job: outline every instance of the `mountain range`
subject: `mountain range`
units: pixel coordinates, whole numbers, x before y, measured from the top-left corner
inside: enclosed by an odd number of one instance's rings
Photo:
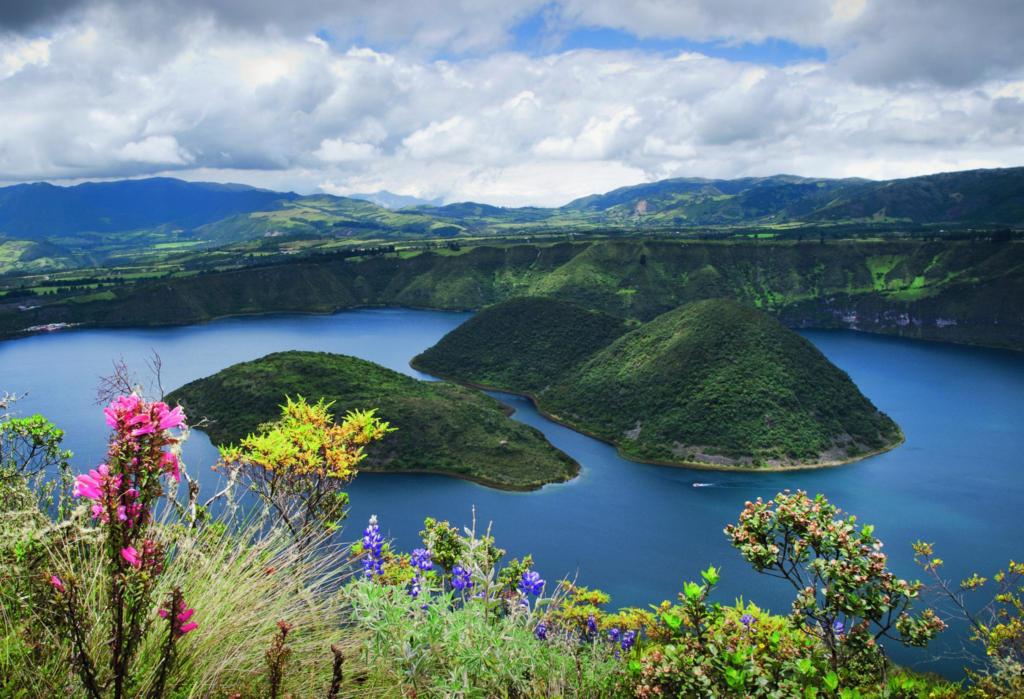
[[[784,175],[726,180],[694,178],[667,179],[580,198],[560,208],[508,208],[470,202],[441,205],[440,199],[429,202],[386,192],[345,197],[322,194],[303,196],[234,184],[197,183],[165,178],[87,183],[66,188],[41,182],[0,188],[0,245],[7,245],[8,270],[28,260],[72,258],[95,263],[131,250],[147,251],[177,247],[213,246],[273,235],[329,235],[364,239],[455,238],[460,236],[561,231],[759,227],[789,227],[886,224],[915,226],[1000,227],[1024,225],[1024,167],[954,172],[896,180],[828,179]],[[43,251],[33,245],[44,242],[52,245]]]

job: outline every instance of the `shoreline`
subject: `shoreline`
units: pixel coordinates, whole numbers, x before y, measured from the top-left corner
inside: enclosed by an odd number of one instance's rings
[[[622,449],[619,443],[605,437],[588,432],[548,413],[540,407],[538,400],[533,394],[463,381],[421,368],[410,359],[409,366],[415,370],[443,380],[485,391],[492,391],[517,395],[529,399],[540,415],[546,419],[583,435],[614,446],[618,455],[626,460],[638,463],[695,470],[750,473],[773,473],[822,469],[846,465],[888,452],[905,443],[906,437],[901,427],[897,424],[899,431],[899,440],[881,449],[846,460],[825,462],[816,464],[803,464],[791,466],[779,466],[751,468],[710,464],[699,462],[677,462],[643,458],[629,454]]]
[[[519,486],[495,483],[479,477],[446,471],[423,469],[399,469],[381,470],[369,468],[357,470],[357,474],[362,473],[368,473],[384,475],[399,474],[414,474],[435,475],[453,478],[474,483],[489,488],[505,492],[516,492],[525,493],[538,491],[548,485],[567,483],[578,478],[581,469],[578,463],[573,460],[577,467],[576,473],[571,477],[561,481],[553,481],[536,485],[527,485]]]
[[[301,315],[330,316],[346,311],[377,308],[388,308],[449,313],[478,313],[483,307],[455,309],[399,304],[377,303],[360,303],[348,306],[337,306],[328,310],[279,310],[236,312],[196,319],[164,322],[134,323],[102,322],[91,321],[77,322],[71,327],[52,331],[23,329],[0,334],[0,343],[20,339],[67,330],[112,329],[133,329],[183,327],[202,324],[224,319],[278,315]],[[785,325],[788,329],[795,330],[850,331],[902,340],[934,343],[1019,353],[1024,353],[1024,346],[995,345],[967,340],[950,340],[933,337],[917,337],[887,330],[874,330],[846,325]],[[494,387],[486,390],[502,390]]]

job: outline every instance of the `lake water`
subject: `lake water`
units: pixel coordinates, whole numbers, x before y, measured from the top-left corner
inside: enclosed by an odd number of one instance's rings
[[[539,572],[548,581],[577,576],[580,583],[612,594],[612,608],[673,600],[685,580],[695,580],[710,563],[724,569],[718,600],[729,604],[742,595],[778,613],[787,613],[793,595],[785,582],[758,575],[745,565],[721,531],[740,514],[746,499],[770,498],[785,487],[823,494],[864,522],[874,524],[896,573],[909,578],[919,577],[909,546],[915,540],[935,542],[955,581],[974,571],[990,576],[1024,547],[1024,353],[903,340],[845,331],[809,331],[802,333],[851,376],[865,394],[904,428],[907,443],[891,452],[843,467],[786,473],[724,473],[644,465],[620,459],[612,447],[544,420],[524,398],[492,394],[516,408],[515,418],[541,429],[552,443],[582,464],[581,477],[530,493],[508,493],[441,476],[408,474],[361,474],[351,486],[350,534],[354,538],[372,513],[403,550],[412,550],[425,516],[469,525],[474,505],[481,527],[491,521],[498,544],[516,557],[532,552]],[[470,315],[399,309],[365,309],[324,316],[271,316],[225,319],[201,325],[158,329],[76,330],[0,343],[0,391],[31,391],[19,407],[25,414],[40,412],[65,429],[78,471],[93,467],[103,459],[107,433],[101,409],[94,405],[98,377],[110,373],[112,359],[122,357],[135,368],[155,349],[163,359],[166,390],[240,362],[285,349],[316,350],[355,355],[426,380],[407,363]],[[209,469],[217,454],[204,435],[194,432],[183,453],[188,467],[211,492],[217,477]],[[889,652],[902,662],[918,663],[926,657],[888,643]],[[919,666],[959,676],[959,661],[943,661]],[[951,634],[931,651],[960,645]],[[693,488],[693,482],[712,483],[710,487]]]

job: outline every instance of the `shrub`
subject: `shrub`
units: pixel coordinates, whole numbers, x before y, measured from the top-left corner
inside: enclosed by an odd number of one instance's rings
[[[300,395],[295,401],[287,397],[280,420],[260,426],[258,432],[245,438],[238,447],[231,445],[221,448],[219,467],[242,479],[255,494],[273,508],[301,546],[314,534],[314,528],[322,524],[335,529],[343,518],[349,497],[342,491],[356,474],[355,467],[365,456],[363,447],[382,438],[389,431],[389,426],[375,418],[373,410],[349,412],[340,424],[336,424],[323,399],[311,405]]]
[[[858,530],[855,516],[841,518],[839,510],[820,495],[812,500],[802,491],[792,494],[787,490],[768,502],[747,502],[737,525],[727,527],[725,531],[741,554],[759,572],[786,580],[797,592],[791,617],[794,627],[817,639],[825,647],[832,671],[849,670],[856,665],[858,672],[871,672],[872,666],[880,676],[885,670],[884,654],[877,642],[883,637],[896,640],[908,646],[925,646],[946,626],[930,609],[914,614],[913,607],[923,586],[900,579],[886,569],[886,555],[881,552],[882,542],[873,536],[874,527],[866,524]]]

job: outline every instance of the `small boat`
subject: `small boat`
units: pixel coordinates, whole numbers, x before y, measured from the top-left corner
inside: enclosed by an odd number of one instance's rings
[[[693,487],[709,487],[713,485],[712,483],[698,483],[693,483]]]

